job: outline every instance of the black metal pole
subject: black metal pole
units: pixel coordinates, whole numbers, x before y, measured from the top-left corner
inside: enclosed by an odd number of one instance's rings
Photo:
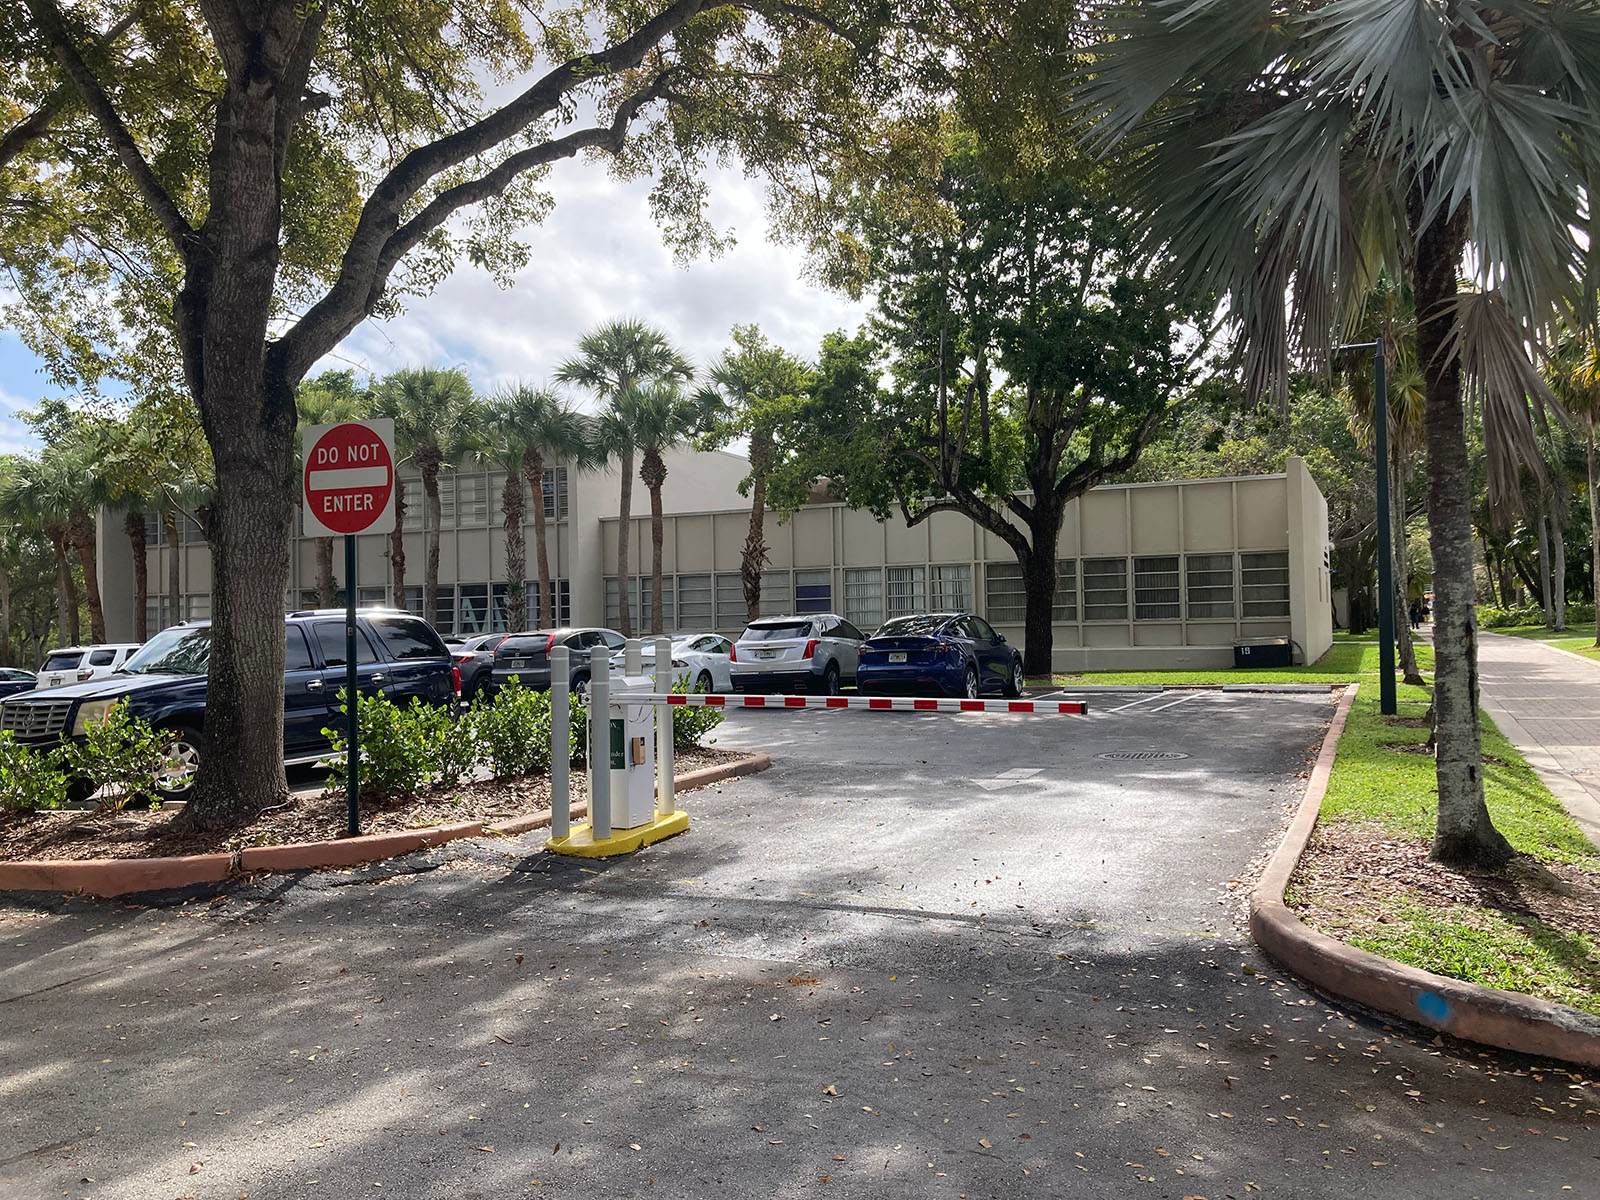
[[[345,578],[347,603],[345,696],[347,731],[347,771],[348,835],[354,837],[360,834],[359,803],[359,731],[357,677],[356,537],[345,535]]]
[[[1376,431],[1377,491],[1379,550],[1378,576],[1379,580],[1380,710],[1383,715],[1394,715],[1397,711],[1395,672],[1396,668],[1396,643],[1393,566],[1393,534],[1391,517],[1388,410],[1384,346],[1380,338],[1375,344],[1375,382],[1374,411]]]

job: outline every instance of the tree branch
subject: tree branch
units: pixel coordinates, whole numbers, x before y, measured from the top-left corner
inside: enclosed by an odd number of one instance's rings
[[[103,87],[74,44],[62,14],[54,0],[25,0],[35,24],[110,142],[112,147],[175,248],[186,258],[196,233],[188,220],[155,175]]]
[[[6,166],[19,155],[28,144],[44,136],[67,101],[76,91],[74,84],[69,80],[60,84],[49,93],[39,107],[0,137],[0,170]],[[135,18],[129,14],[96,39],[96,46],[105,47],[114,42],[134,24]]]

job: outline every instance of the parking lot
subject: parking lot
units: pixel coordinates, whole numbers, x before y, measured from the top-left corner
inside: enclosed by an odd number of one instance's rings
[[[219,895],[158,907],[9,898],[0,909],[0,989],[11,1148],[0,1150],[0,1191],[9,1196],[510,1196],[970,1196],[1504,1196],[1513,1170],[1518,1194],[1582,1195],[1595,1178],[1597,1099],[1586,1079],[1421,1038],[1320,1001],[1257,954],[1240,929],[1241,881],[1276,839],[1331,710],[1327,695],[1092,694],[1090,718],[797,711],[731,713],[718,742],[770,752],[771,772],[688,795],[691,832],[626,859],[595,863],[541,855],[541,836],[461,844],[366,869],[232,884]]]

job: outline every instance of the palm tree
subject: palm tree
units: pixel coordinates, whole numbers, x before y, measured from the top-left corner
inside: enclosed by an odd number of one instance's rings
[[[1499,868],[1514,852],[1490,820],[1484,800],[1477,689],[1471,492],[1465,401],[1483,412],[1490,446],[1490,498],[1514,504],[1519,462],[1535,467],[1527,398],[1546,394],[1524,349],[1527,336],[1547,329],[1577,289],[1585,261],[1583,183],[1600,169],[1600,60],[1588,51],[1600,37],[1600,16],[1590,6],[1525,0],[1516,4],[1266,0],[1242,15],[1236,0],[1156,0],[1109,5],[1093,19],[1098,37],[1072,87],[1075,110],[1089,123],[1088,144],[1128,155],[1127,177],[1148,217],[1152,250],[1169,258],[1177,285],[1221,295],[1236,320],[1247,382],[1284,398],[1292,358],[1325,361],[1343,320],[1381,268],[1408,282],[1419,318],[1417,358],[1424,374],[1429,526],[1434,569],[1438,812],[1431,857],[1453,866]],[[1470,266],[1477,286],[1463,292],[1460,275]]]
[[[640,478],[646,487],[650,497],[652,545],[651,608],[651,633],[662,633],[662,606],[664,522],[661,493],[667,474],[663,453],[684,443],[703,427],[704,406],[686,393],[675,381],[664,381],[636,390],[631,397],[618,402],[619,414],[631,432],[632,441],[640,451]]]
[[[812,384],[811,373],[799,359],[765,339],[756,325],[733,327],[734,345],[708,370],[709,381],[698,397],[707,427],[701,443],[714,449],[740,437],[747,438],[750,469],[740,488],[748,491],[751,502],[749,525],[741,560],[741,578],[749,621],[760,617],[761,575],[766,562],[765,515],[768,480],[779,459],[774,432]]]
[[[501,505],[506,544],[506,566],[508,626],[517,629],[525,611],[526,554],[522,471],[528,448],[525,432],[517,417],[516,407],[518,390],[497,395],[487,403],[483,416],[483,439],[476,452],[479,460],[489,462],[505,473]]]
[[[554,374],[558,382],[584,387],[609,404],[594,428],[594,447],[599,454],[620,460],[621,471],[617,571],[620,605],[620,632],[631,637],[632,625],[628,583],[628,549],[631,515],[632,480],[637,443],[626,415],[640,390],[655,384],[688,381],[694,372],[682,354],[673,347],[662,332],[637,319],[621,319],[604,324],[580,338],[578,356],[562,364]]]
[[[424,615],[429,621],[436,619],[438,610],[438,579],[442,510],[439,493],[440,470],[452,469],[479,444],[482,409],[466,373],[458,368],[444,369],[424,367],[399,370],[386,377],[377,387],[373,415],[394,419],[398,454],[414,463],[421,473],[428,514],[424,587]],[[392,558],[397,603],[404,603],[403,505],[397,505]]]
[[[48,449],[36,457],[19,457],[12,460],[13,468],[4,482],[5,490],[0,502],[10,520],[36,523],[50,543],[55,558],[57,625],[58,634],[68,645],[81,642],[80,599],[70,554],[72,517],[77,505],[76,483],[69,468],[64,469],[64,456]]]
[[[367,416],[372,406],[371,390],[357,386],[353,370],[326,371],[302,383],[296,392],[296,409],[301,427],[359,420]],[[320,607],[333,607],[336,596],[334,577],[334,537],[314,538],[315,581]]]
[[[1593,339],[1569,336],[1559,344],[1550,364],[1553,387],[1565,410],[1583,430],[1585,440],[1588,506],[1591,526],[1591,555],[1592,595],[1600,602],[1600,457],[1597,453],[1597,434],[1600,430],[1600,350]],[[1600,620],[1596,620],[1596,647],[1600,649]]]

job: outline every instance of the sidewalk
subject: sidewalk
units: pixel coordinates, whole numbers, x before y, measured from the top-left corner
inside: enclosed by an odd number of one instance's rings
[[[1481,705],[1573,815],[1591,841],[1600,847],[1600,666],[1535,641],[1483,632],[1479,640]]]

